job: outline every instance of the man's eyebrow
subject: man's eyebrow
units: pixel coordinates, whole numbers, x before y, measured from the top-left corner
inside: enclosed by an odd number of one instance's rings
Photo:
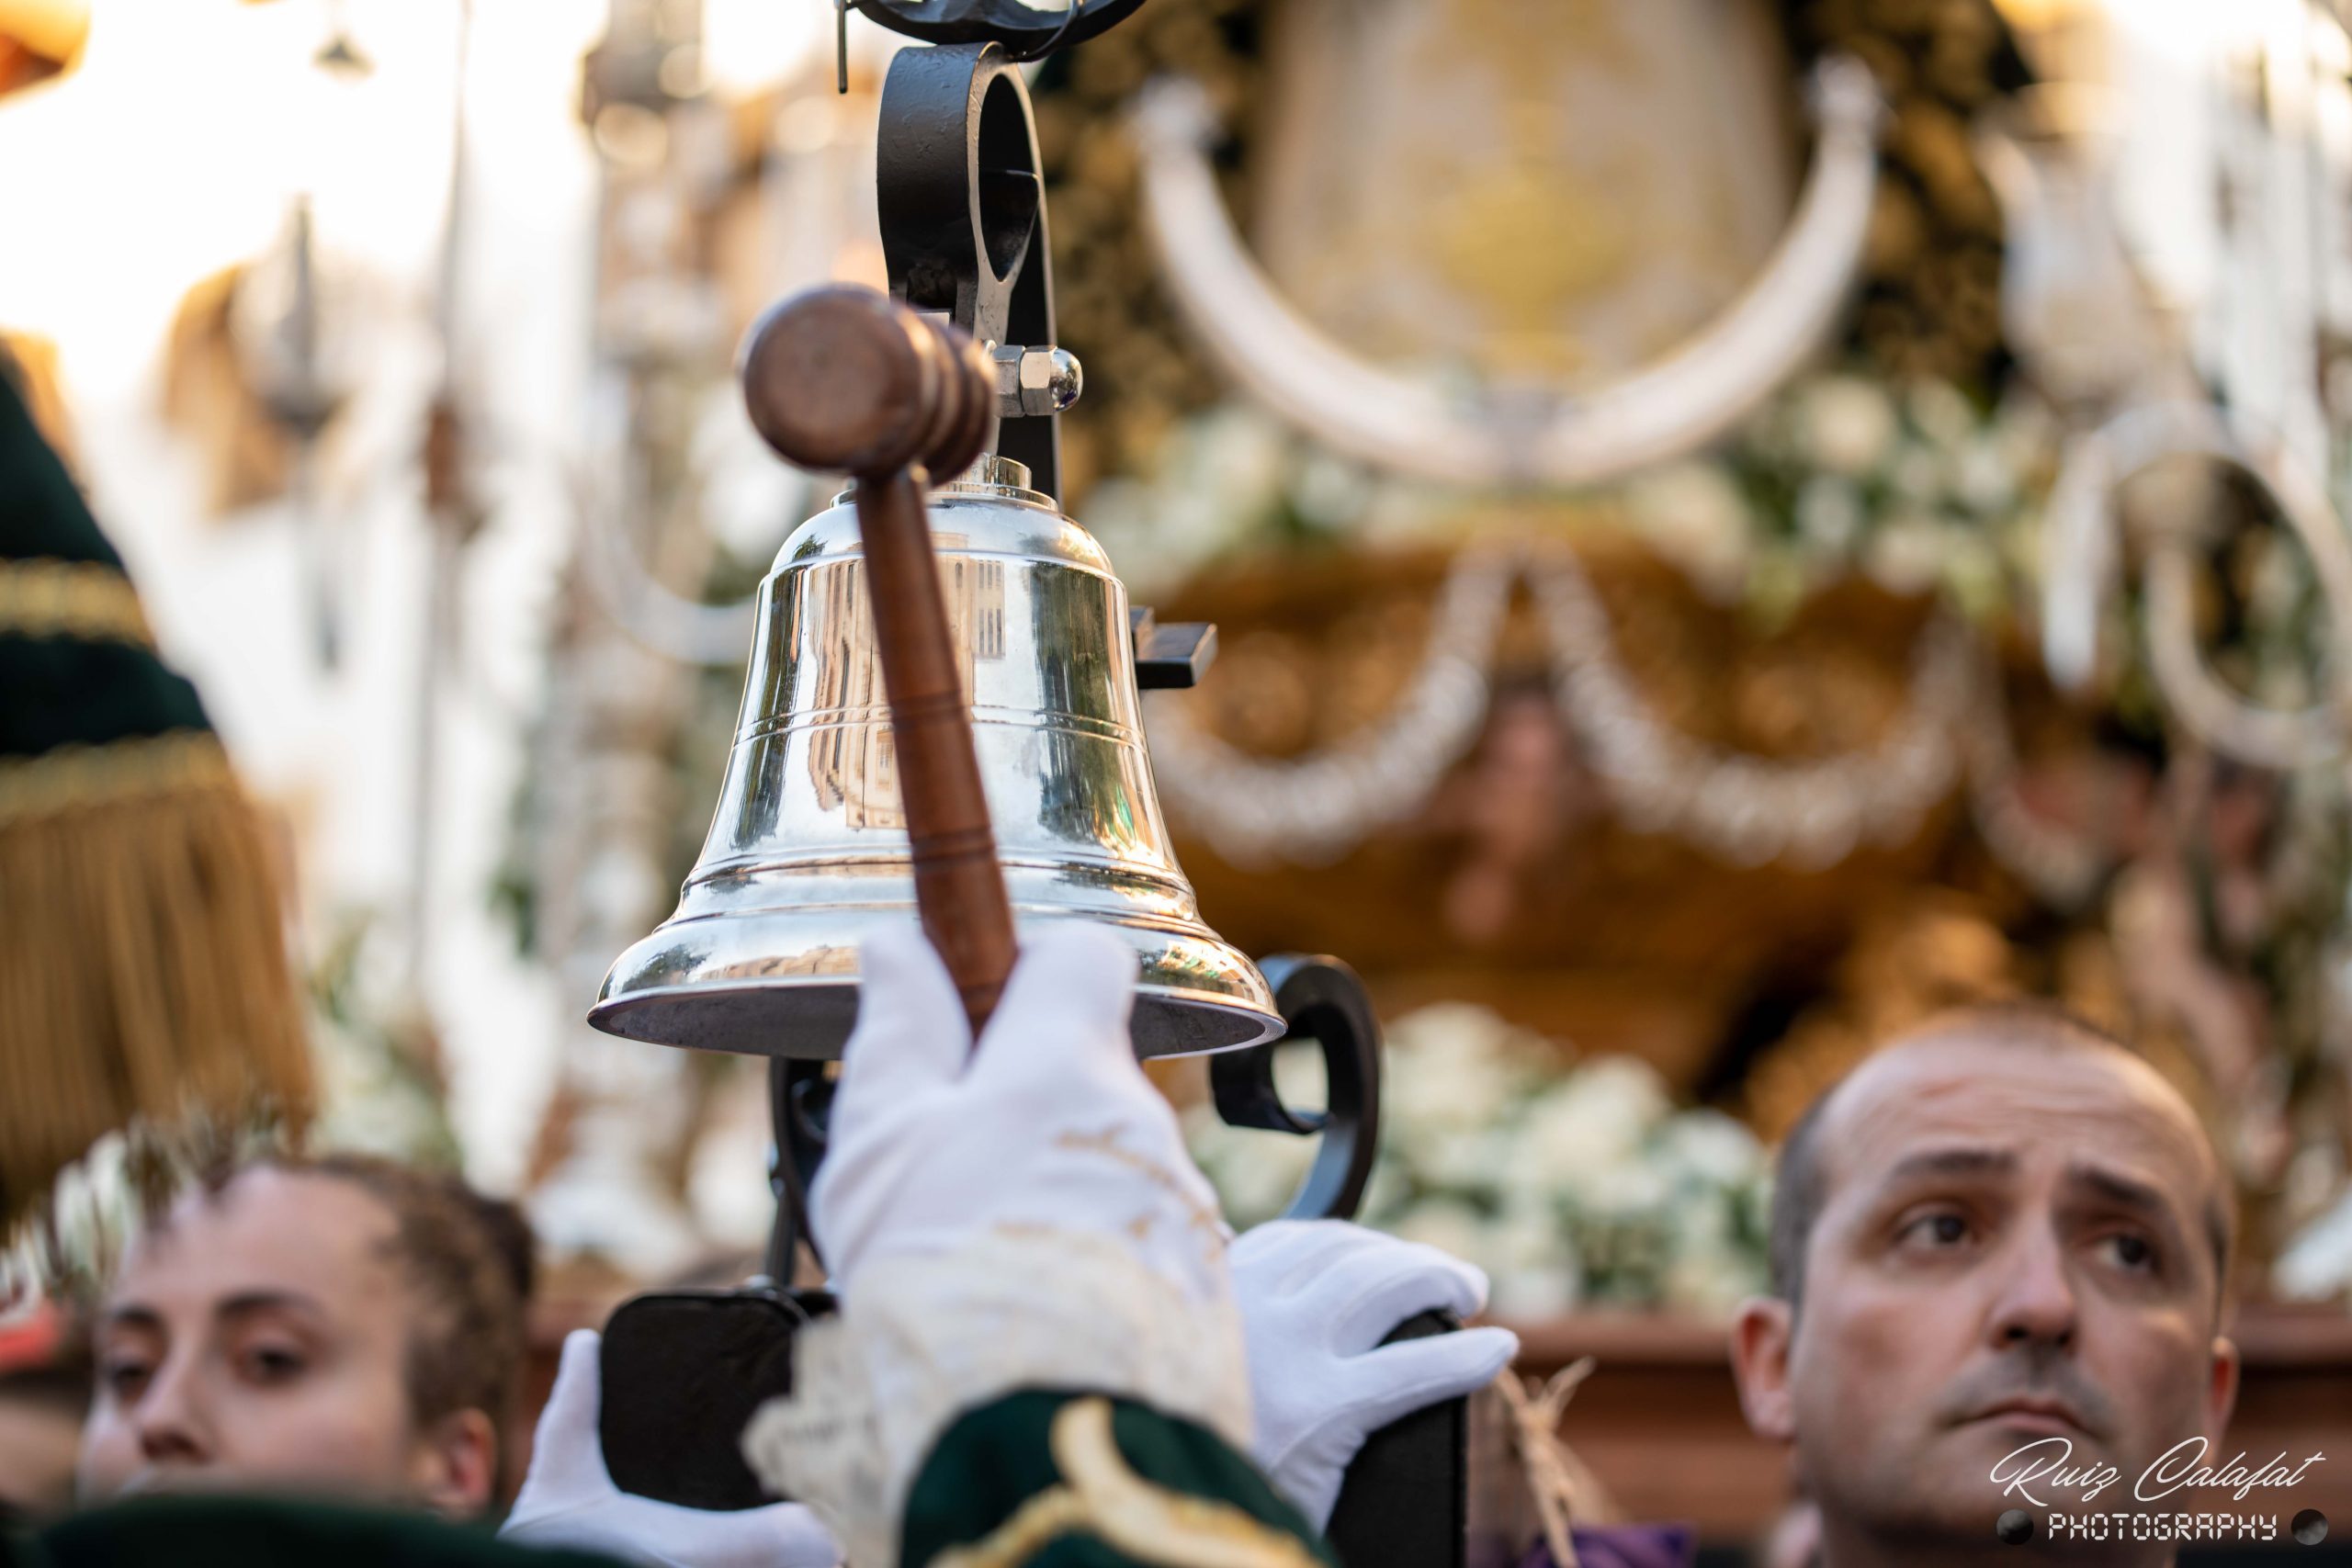
[[[216,1316],[226,1319],[236,1319],[277,1312],[290,1312],[315,1316],[322,1313],[321,1304],[313,1298],[301,1292],[280,1291],[255,1291],[227,1297],[216,1309]]]
[[[2089,1190],[2110,1202],[2159,1223],[2177,1238],[2178,1230],[2175,1208],[2158,1187],[2100,1167],[2085,1164],[2069,1165],[2065,1175],[2070,1182]]]
[[[1928,1148],[1915,1151],[1893,1165],[1878,1185],[1889,1187],[1929,1178],[2002,1175],[2013,1174],[2019,1167],[2018,1156],[2010,1150],[1967,1145]]]
[[[110,1306],[104,1314],[103,1325],[108,1328],[119,1327],[155,1333],[164,1332],[164,1322],[161,1314],[152,1307],[134,1302]]]

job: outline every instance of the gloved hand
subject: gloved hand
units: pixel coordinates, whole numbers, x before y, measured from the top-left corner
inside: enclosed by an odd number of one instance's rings
[[[558,1376],[537,1426],[532,1462],[512,1512],[499,1532],[501,1538],[530,1546],[584,1550],[657,1568],[839,1568],[841,1550],[809,1508],[785,1502],[743,1511],[707,1511],[677,1506],[624,1493],[610,1480],[598,1432],[601,1394],[598,1333],[576,1329],[562,1346]]]
[[[831,1111],[828,1150],[809,1195],[811,1224],[842,1307],[797,1338],[792,1394],[763,1405],[743,1437],[746,1460],[770,1488],[817,1506],[856,1563],[891,1562],[902,1506],[920,1464],[956,1418],[1023,1388],[1067,1388],[1128,1399],[1206,1427],[1239,1450],[1250,1443],[1248,1372],[1215,1193],[1186,1155],[1174,1114],[1136,1065],[1127,1022],[1138,970],[1133,951],[1102,929],[1073,921],[1030,934],[975,1056],[964,1011],[941,959],[913,926],[869,936],[863,948],[860,1010]]]
[[[1080,1232],[1114,1238],[1193,1301],[1226,1295],[1223,1225],[1214,1190],[1188,1157],[1174,1113],[1135,1063],[1127,1025],[1138,965],[1131,949],[1097,926],[1072,922],[1046,929],[1026,942],[976,1056],[963,1009],[941,959],[915,927],[884,930],[863,947],[860,1010],[831,1118],[828,1151],[810,1191],[810,1223],[841,1295],[854,1302],[861,1272],[876,1255],[940,1252],[996,1232]]]
[[[1234,1286],[1242,1318],[1257,1431],[1252,1455],[1279,1488],[1319,1529],[1327,1526],[1346,1470],[1371,1434],[1418,1409],[1486,1386],[1517,1354],[1516,1336],[1488,1325],[1381,1347],[1379,1342],[1402,1323],[1424,1311],[1443,1310],[1466,1317],[1484,1305],[1488,1285],[1482,1270],[1433,1248],[1338,1221],[1272,1221],[1242,1235],[1230,1250]]]

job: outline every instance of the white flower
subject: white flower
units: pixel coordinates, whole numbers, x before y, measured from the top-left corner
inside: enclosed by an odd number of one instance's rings
[[[1539,1320],[1563,1315],[1576,1309],[1580,1296],[1580,1277],[1572,1261],[1559,1269],[1510,1270],[1490,1273],[1489,1310],[1498,1316],[1523,1320]]]
[[[1614,1054],[1590,1057],[1569,1076],[1566,1086],[1585,1099],[1595,1101],[1645,1132],[1671,1112],[1671,1100],[1657,1070],[1645,1059],[1629,1055]]]
[[[1289,442],[1283,427],[1246,402],[1238,400],[1219,405],[1188,427],[1180,468],[1189,492],[1213,496],[1236,512],[1259,511],[1282,491],[1289,464]]]
[[[1747,1296],[1760,1291],[1763,1281],[1752,1260],[1725,1247],[1679,1254],[1668,1263],[1663,1282],[1665,1304],[1679,1310],[1712,1315],[1726,1313]]]
[[[1402,1239],[1419,1243],[1485,1268],[1489,1260],[1490,1239],[1488,1224],[1469,1205],[1449,1199],[1432,1199],[1412,1206],[1387,1228]]]
[[[1486,1009],[1454,1002],[1424,1008],[1397,1019],[1389,1030],[1383,1100],[1392,1134],[1403,1149],[1417,1149],[1427,1140],[1451,1133],[1483,1130],[1495,1122],[1528,1083],[1539,1061],[1540,1043]]]
[[[1867,575],[1891,592],[1908,595],[1926,592],[1937,582],[1943,552],[1939,528],[1931,519],[1907,513],[1891,520],[1873,534],[1864,552],[1863,568]]]
[[[1313,1160],[1318,1139],[1233,1128],[1223,1122],[1211,1106],[1193,1107],[1183,1118],[1186,1143],[1193,1159],[1216,1190],[1228,1221],[1239,1229],[1275,1217],[1289,1204]]]
[[[1666,1207],[1673,1196],[1671,1185],[1661,1169],[1639,1159],[1629,1159],[1596,1171],[1577,1188],[1576,1196],[1582,1208],[1592,1216],[1619,1222],[1648,1215]]]
[[[1272,1054],[1272,1080],[1283,1104],[1304,1110],[1322,1110],[1329,1105],[1329,1070],[1323,1051],[1306,1042],[1285,1043]]]
[[[1993,438],[1973,440],[1962,448],[1957,466],[1954,489],[1961,503],[1979,514],[1997,514],[2011,509],[2018,498],[2017,474],[2008,454]]]
[[[1797,416],[1804,454],[1816,467],[1841,475],[1859,476],[1871,471],[1882,461],[1896,432],[1896,414],[1885,392],[1876,383],[1856,376],[1839,375],[1821,378],[1802,389]]]
[[[1634,1161],[1647,1134],[1670,1111],[1670,1100],[1654,1070],[1637,1057],[1613,1055],[1596,1058],[1541,1094],[1529,1105],[1521,1134],[1521,1162],[1529,1179],[1553,1190],[1580,1190],[1607,1173]]]
[[[1724,1190],[1694,1186],[1686,1181],[1679,1186],[1673,1201],[1668,1206],[1663,1216],[1666,1233],[1672,1250],[1678,1254],[1720,1251],[1731,1248],[1735,1241],[1732,1205]]]
[[[1433,1059],[1442,1055],[1464,1060],[1526,1056],[1540,1040],[1487,1008],[1469,1002],[1442,1002],[1423,1006],[1398,1017],[1385,1031],[1390,1045]]]
[[[1329,452],[1315,450],[1306,455],[1291,482],[1290,502],[1306,520],[1332,529],[1352,523],[1363,514],[1372,496],[1372,478],[1360,467]]]
[[[1712,1110],[1695,1110],[1677,1115],[1662,1132],[1659,1156],[1675,1166],[1717,1186],[1731,1188],[1753,1179],[1766,1168],[1763,1150],[1752,1132],[1737,1120]]]
[[[1947,382],[1929,380],[1911,386],[1905,397],[1905,411],[1912,423],[1929,439],[1941,446],[1953,447],[1969,438],[1979,423],[1976,412],[1964,394]]]
[[[1850,479],[1832,474],[1817,474],[1804,482],[1796,498],[1794,514],[1798,528],[1808,543],[1826,553],[1842,553],[1852,543],[1866,518],[1866,506],[1859,489]]]
[[[1396,1149],[1396,1154],[1427,1184],[1446,1189],[1492,1190],[1505,1184],[1514,1167],[1518,1142],[1506,1128],[1486,1127],[1440,1132]]]
[[[1571,1236],[1562,1215],[1551,1204],[1523,1202],[1507,1207],[1502,1216],[1488,1229],[1490,1292],[1489,1307],[1498,1314],[1524,1318],[1549,1317],[1573,1309],[1580,1291],[1580,1272]]]
[[[1753,521],[1746,500],[1723,467],[1697,461],[1673,464],[1635,481],[1628,499],[1645,538],[1711,595],[1720,598],[1735,596],[1746,581]]]
[[[1499,1216],[1488,1224],[1488,1241],[1495,1261],[1504,1269],[1565,1270],[1574,1268],[1574,1255],[1568,1227],[1557,1205],[1545,1199],[1523,1197],[1508,1201]]]
[[[1951,488],[1950,464],[1945,455],[1930,446],[1915,442],[1905,442],[1896,455],[1890,471],[1891,486],[1899,497],[1917,506],[1929,506],[1941,500]]]

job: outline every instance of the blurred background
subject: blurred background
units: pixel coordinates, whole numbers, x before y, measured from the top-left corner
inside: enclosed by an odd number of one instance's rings
[[[1155,0],[1116,30],[1036,69],[1063,343],[1087,365],[1087,397],[1065,418],[1067,503],[1161,617],[1218,622],[1223,651],[1199,689],[1147,697],[1155,773],[1208,922],[1248,952],[1333,952],[1367,976],[1390,1032],[1388,1123],[1367,1217],[1478,1260],[1539,1363],[1603,1356],[1568,1432],[1633,1512],[1759,1530],[1780,1483],[1730,1404],[1721,1314],[1762,1279],[1768,1150],[1807,1100],[1886,1033],[1955,1001],[2047,996],[2134,1037],[2189,1091],[2235,1167],[2245,1231],[2249,1421],[2286,1422],[2323,1388],[2352,1394],[2352,39],[2320,0]],[[556,1258],[549,1334],[643,1280],[736,1272],[769,1226],[763,1082],[750,1065],[607,1039],[581,1020],[611,958],[665,916],[703,839],[741,694],[755,582],[824,490],[778,465],[748,430],[729,367],[746,323],[775,296],[828,276],[883,283],[872,199],[875,94],[897,37],[854,17],[839,93],[831,7],[808,0],[0,0],[21,39],[69,37],[57,60],[0,40],[0,75],[67,68],[0,107],[0,336],[288,851],[328,1089],[325,1141],[447,1164],[527,1202]],[[1308,1151],[1194,1114],[1198,1151],[1242,1224],[1280,1209]],[[1340,355],[1271,375],[1233,335],[1245,309],[1324,336]],[[1384,415],[1438,398],[1419,446],[1383,440]]]

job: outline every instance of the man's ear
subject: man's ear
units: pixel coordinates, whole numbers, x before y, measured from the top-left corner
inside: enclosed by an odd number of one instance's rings
[[[2227,1427],[2233,1411],[2240,1381],[2241,1359],[2238,1349],[2230,1338],[2217,1335],[2212,1343],[2208,1399],[2206,1436],[2217,1442]]]
[[[422,1506],[452,1520],[472,1519],[487,1512],[493,1504],[497,1472],[498,1436],[496,1427],[485,1412],[469,1408],[442,1417],[421,1436],[414,1459],[414,1497]]]
[[[1794,1423],[1789,1376],[1794,1311],[1787,1300],[1758,1296],[1742,1303],[1732,1327],[1731,1358],[1744,1413],[1752,1430],[1766,1439],[1785,1444],[1793,1441]]]

